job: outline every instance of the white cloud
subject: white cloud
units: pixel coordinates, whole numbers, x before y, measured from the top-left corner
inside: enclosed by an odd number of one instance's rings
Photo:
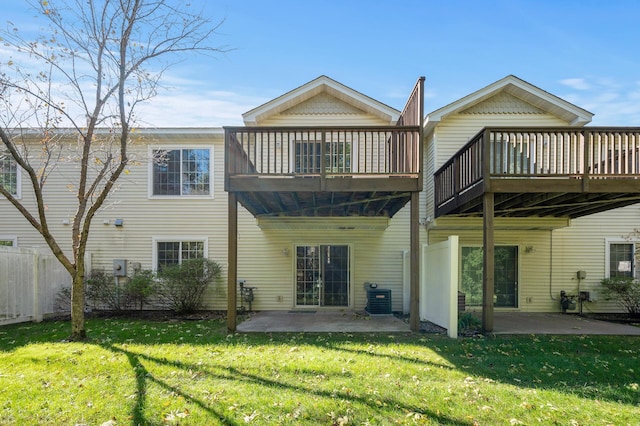
[[[570,78],[566,79],[560,80],[560,83],[567,86],[571,87],[572,89],[579,90],[588,90],[592,88],[592,87],[585,79],[581,78]]]
[[[250,97],[230,92],[213,91],[207,92],[196,92],[185,93],[170,93],[158,95],[147,103],[139,106],[136,114],[143,127],[149,126],[168,127],[218,127],[226,125],[242,125],[242,114],[259,105],[263,104],[267,99]]]

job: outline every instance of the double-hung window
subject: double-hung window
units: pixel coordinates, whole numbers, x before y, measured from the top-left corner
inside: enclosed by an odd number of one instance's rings
[[[153,149],[152,154],[153,163],[152,170],[152,196],[208,196],[212,194],[211,181],[212,172],[211,149],[207,148],[183,148],[179,149]]]
[[[0,186],[4,187],[12,195],[20,199],[20,178],[19,167],[8,151],[0,148]]]
[[[207,239],[187,237],[185,238],[158,238],[154,239],[154,266],[156,270],[161,269],[165,266],[179,264],[184,260],[204,258],[207,256]]]
[[[636,273],[635,256],[636,245],[634,242],[624,241],[607,241],[607,273],[609,278],[626,277],[634,278],[638,275]]]

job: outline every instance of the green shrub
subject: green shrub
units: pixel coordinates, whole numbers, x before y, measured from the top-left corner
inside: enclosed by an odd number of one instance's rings
[[[627,311],[631,316],[640,317],[640,282],[629,277],[617,277],[615,278],[606,278],[601,281],[603,287],[602,294],[606,300],[613,300],[621,307]]]
[[[158,283],[158,295],[160,300],[167,308],[179,313],[190,313],[202,308],[203,295],[209,285],[218,281],[222,273],[222,267],[217,263],[207,258],[185,260],[180,264],[164,266],[158,274],[160,279]]]
[[[142,270],[134,273],[132,277],[128,279],[122,287],[122,296],[125,307],[138,307],[141,311],[143,307],[156,292],[155,273],[150,270]]]
[[[85,279],[85,290],[86,304],[95,309],[121,310],[122,308],[119,291],[115,284],[115,279],[112,273],[99,270],[92,270],[90,276]]]

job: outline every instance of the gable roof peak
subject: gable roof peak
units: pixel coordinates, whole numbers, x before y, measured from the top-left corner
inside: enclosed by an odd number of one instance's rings
[[[334,80],[324,74],[320,76],[274,99],[247,112],[242,115],[245,125],[250,126],[257,126],[262,121],[269,117],[280,113],[310,99],[315,96],[321,93],[326,93],[352,106],[382,119],[394,125],[400,115],[399,111]]]
[[[450,115],[460,112],[503,92],[513,96],[567,122],[569,126],[581,127],[590,122],[593,116],[591,112],[579,107],[533,85],[511,74],[483,88],[428,114],[425,123],[425,131],[429,133],[443,119]]]

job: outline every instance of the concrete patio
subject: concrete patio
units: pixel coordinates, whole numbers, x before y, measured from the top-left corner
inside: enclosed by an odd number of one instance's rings
[[[237,325],[237,332],[410,332],[409,324],[392,315],[378,316],[370,316],[366,313],[347,310],[311,311],[298,310],[294,311],[263,311],[250,314],[250,318]]]
[[[548,313],[496,312],[494,316],[494,327],[493,334],[545,334],[568,335],[631,335],[640,336],[640,327],[586,318],[575,314]]]
[[[265,311],[250,313],[248,318],[237,325],[237,332],[387,332],[410,332],[409,325],[404,321],[392,315],[384,316],[370,316],[366,313],[346,310],[330,311],[297,311]],[[494,313],[494,329],[492,333],[497,335],[522,334],[590,335],[627,335],[640,336],[640,327],[595,320],[569,314],[549,313],[498,312]]]

